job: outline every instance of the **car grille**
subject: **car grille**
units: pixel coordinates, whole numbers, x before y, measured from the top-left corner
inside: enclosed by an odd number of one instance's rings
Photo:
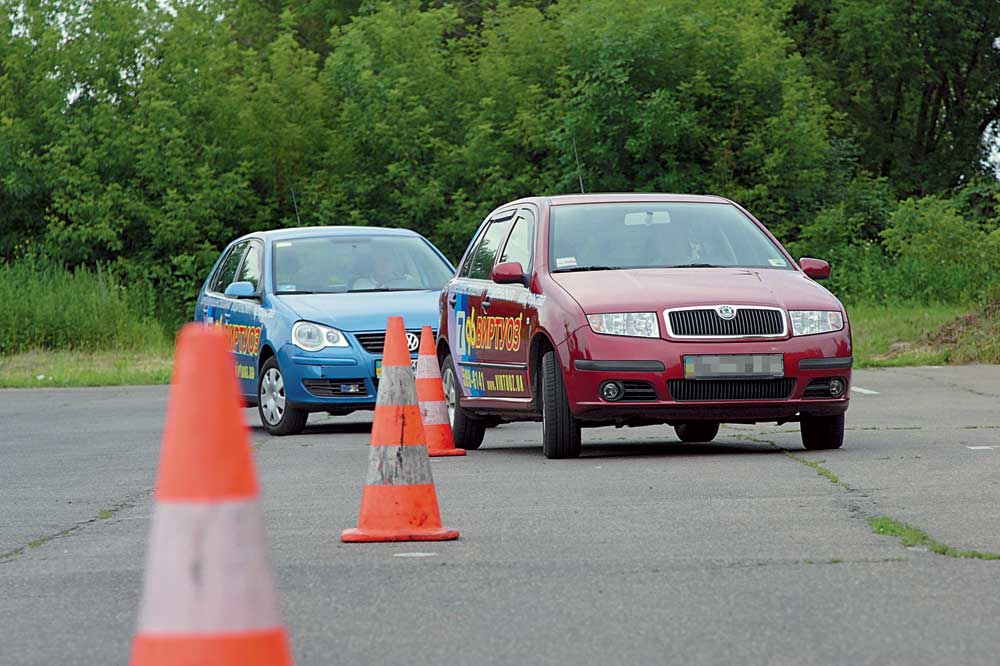
[[[670,332],[673,337],[714,337],[781,336],[785,334],[785,318],[781,309],[741,308],[737,307],[735,318],[727,320],[722,318],[714,308],[667,311],[670,327]]]
[[[622,380],[623,392],[622,401],[634,401],[638,402],[645,401],[653,401],[657,400],[657,395],[654,387],[650,382],[641,380]]]
[[[303,386],[312,394],[318,397],[334,397],[347,396],[362,397],[368,395],[365,380],[361,378],[354,379],[306,379],[302,381]]]
[[[675,401],[779,400],[787,398],[795,387],[796,378],[780,378],[778,379],[731,380],[692,380],[674,379],[667,382],[669,390]]]
[[[354,333],[354,336],[365,350],[374,354],[382,354],[386,335],[384,330],[380,332]],[[421,334],[421,330],[409,330],[408,333],[413,333],[419,338]],[[417,350],[412,350],[413,354]]]

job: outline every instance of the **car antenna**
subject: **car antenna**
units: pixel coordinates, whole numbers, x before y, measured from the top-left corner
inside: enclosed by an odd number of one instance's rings
[[[301,221],[298,208],[293,185],[290,188],[293,200],[293,203],[296,215],[297,223],[301,227]]]
[[[581,194],[585,193],[583,180],[582,175],[582,170],[576,145],[575,136],[573,136],[572,140],[574,152],[577,168]]]

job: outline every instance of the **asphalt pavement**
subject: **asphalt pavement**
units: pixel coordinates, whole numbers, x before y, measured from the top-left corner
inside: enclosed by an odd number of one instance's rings
[[[432,466],[445,525],[461,531],[457,542],[342,545],[339,531],[355,525],[366,469],[370,414],[313,417],[303,436],[270,438],[248,410],[283,615],[297,664],[885,664],[997,664],[1000,652],[1000,561],[957,559],[901,545],[897,539],[873,533],[865,519],[882,514],[912,524],[952,547],[1000,553],[1000,365],[856,371],[845,447],[839,451],[805,452],[794,424],[724,427],[712,445],[681,445],[669,427],[585,430],[582,458],[547,461],[541,454],[539,424],[508,424],[488,431],[484,447],[463,458],[434,459]],[[0,664],[127,664],[138,608],[167,387],[0,391]]]

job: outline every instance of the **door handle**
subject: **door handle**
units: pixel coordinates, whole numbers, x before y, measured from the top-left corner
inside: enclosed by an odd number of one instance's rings
[[[491,301],[489,300],[483,300],[481,303],[481,307],[485,310],[489,308],[491,305]]]
[[[451,294],[448,298],[448,301],[449,305],[455,305],[457,301],[457,297],[455,294]]]

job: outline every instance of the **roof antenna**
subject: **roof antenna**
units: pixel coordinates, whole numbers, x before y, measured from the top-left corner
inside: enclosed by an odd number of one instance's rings
[[[572,140],[578,173],[581,194],[585,193],[583,180],[582,175],[582,170],[578,154],[575,136],[573,136]]]
[[[293,204],[295,209],[296,217],[298,225],[301,226],[301,220],[299,216],[299,212],[295,195],[294,188],[292,185],[290,188],[293,200]]]

